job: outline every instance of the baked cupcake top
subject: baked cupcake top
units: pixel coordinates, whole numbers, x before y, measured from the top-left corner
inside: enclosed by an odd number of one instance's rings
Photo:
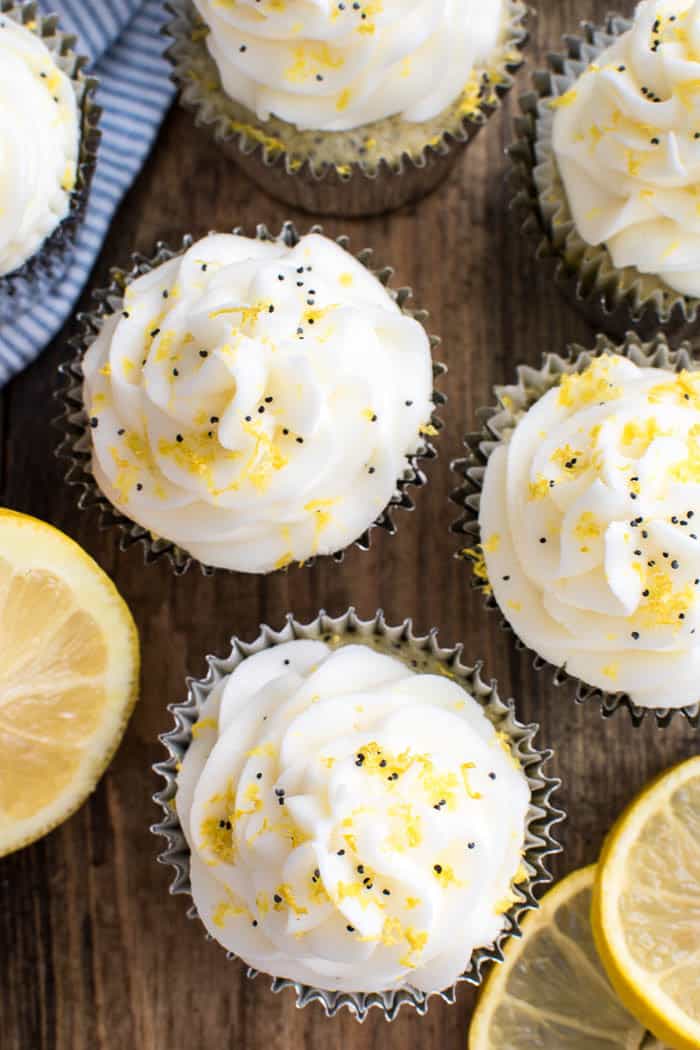
[[[583,239],[592,245],[606,244],[616,268],[634,267],[642,273],[655,275],[681,294],[700,297],[700,3],[694,0],[648,0],[638,6],[633,25],[584,72],[569,91],[554,102],[553,149],[576,227]]]
[[[215,939],[256,969],[328,990],[373,992],[409,985],[429,993],[450,986],[467,966],[474,948],[491,944],[504,926],[504,913],[513,901],[513,882],[525,877],[521,859],[529,800],[529,786],[505,737],[497,733],[477,703],[458,683],[441,676],[415,673],[404,662],[355,644],[334,649],[318,641],[294,641],[250,656],[215,690],[203,707],[178,777],[177,812],[191,849],[191,886],[198,913]]]
[[[80,132],[76,97],[70,78],[56,65],[53,55],[38,35],[6,16],[0,15],[0,277],[13,272],[37,252],[42,243],[68,214],[71,194],[76,182]]]
[[[211,235],[127,286],[121,309],[107,319],[84,359],[84,402],[92,423],[93,473],[104,494],[133,521],[182,547],[204,564],[241,571],[264,572],[342,549],[362,534],[388,505],[413,453],[425,443],[421,431],[430,432],[432,373],[429,339],[421,324],[404,315],[380,282],[348,252],[324,237],[312,233],[292,248],[279,241],[261,241],[234,235]]]
[[[480,530],[488,580],[501,610],[519,637],[538,654],[588,684],[608,692],[625,692],[639,706],[662,708],[692,704],[700,698],[700,376],[700,372],[673,373],[659,368],[642,368],[623,357],[603,355],[580,373],[566,375],[525,413],[507,442],[497,447],[488,460],[480,507]]]
[[[438,115],[464,92],[476,67],[483,66],[497,45],[504,20],[504,0],[489,0],[486,4],[471,0],[350,0],[342,4],[334,0],[241,0],[235,3],[212,0],[194,0],[210,31],[206,42],[217,65],[225,92],[265,121],[272,115],[304,129],[343,131],[398,114],[408,122],[424,122]]]

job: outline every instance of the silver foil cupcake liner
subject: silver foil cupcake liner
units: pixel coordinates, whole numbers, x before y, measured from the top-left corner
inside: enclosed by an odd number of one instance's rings
[[[102,530],[116,527],[120,534],[119,547],[124,552],[136,544],[142,544],[146,565],[167,558],[177,576],[183,574],[193,565],[198,565],[204,575],[227,571],[203,564],[178,545],[164,538],[154,538],[151,533],[119,511],[100,490],[91,470],[92,448],[90,422],[83,403],[83,356],[99,333],[105,318],[122,308],[124,291],[131,282],[166,261],[184,253],[194,242],[192,235],[186,235],[176,250],[159,241],[153,258],[136,253],[132,257],[130,269],[112,268],[110,287],[92,292],[99,305],[95,312],[78,314],[79,332],[68,341],[75,351],[73,358],[58,367],[63,382],[55,395],[62,404],[62,413],[54,422],[64,435],[56,451],[57,457],[68,464],[65,480],[71,486],[79,489],[78,507],[83,510],[94,509],[98,514],[98,527]],[[415,505],[409,489],[424,487],[429,481],[420,464],[438,458],[435,446],[426,437],[418,452],[407,458],[404,473],[397,481],[395,491],[388,505],[375,521],[351,545],[363,551],[370,550],[372,529],[378,528],[393,536],[397,530],[393,513],[398,510],[414,511]],[[366,249],[354,255],[382,284],[404,313],[424,325],[429,316],[427,311],[416,308],[412,301],[413,293],[409,287],[390,288],[393,267],[375,268],[372,264],[373,249]],[[285,222],[277,238],[262,223],[256,227],[256,238],[263,240],[281,240],[289,247],[295,246],[301,237],[292,222]],[[430,422],[436,437],[444,426],[437,411],[448,399],[435,388],[432,394],[433,409]],[[330,555],[310,558],[303,564],[309,568],[321,557],[330,557],[337,563],[344,559],[345,548]],[[433,375],[435,382],[447,372],[446,366],[433,359]],[[439,336],[429,335],[431,351],[436,351],[440,344]],[[349,237],[340,235],[335,242],[349,251]],[[309,233],[322,233],[322,226],[310,227]],[[235,228],[234,233],[246,235],[243,228]]]
[[[503,946],[510,937],[520,936],[520,924],[525,913],[538,907],[534,889],[551,882],[546,859],[562,850],[552,831],[566,817],[563,811],[555,807],[551,798],[561,781],[548,776],[543,770],[553,751],[536,749],[533,741],[539,728],[536,724],[524,725],[517,720],[513,700],[501,700],[495,680],[483,681],[481,661],[470,667],[462,662],[463,645],[441,648],[435,628],[426,635],[415,635],[411,619],[391,627],[380,610],[372,620],[363,621],[352,608],[336,619],[322,612],[309,624],[299,623],[290,613],[281,631],[263,625],[256,641],[247,644],[234,637],[229,657],[207,656],[208,672],[204,679],[187,679],[188,693],[185,703],[169,705],[176,727],[160,737],[169,757],[152,768],[164,779],[164,785],[154,798],[163,811],[163,818],[150,829],[167,842],[157,861],[173,868],[174,874],[170,887],[171,894],[190,894],[190,852],[173,805],[177,789],[177,770],[192,738],[192,728],[204,703],[219,682],[248,657],[260,651],[296,639],[316,639],[343,644],[365,644],[396,657],[411,658],[420,673],[446,673],[470,692],[497,729],[507,735],[531,789],[523,862],[529,879],[513,889],[518,898],[506,912],[506,925],[492,946],[475,950],[464,973],[452,987],[430,995],[410,987],[378,993],[345,993],[328,991],[273,976],[272,992],[293,988],[299,1008],[318,1001],[330,1018],[346,1007],[362,1022],[372,1007],[380,1008],[388,1021],[394,1020],[403,1005],[412,1005],[420,1016],[427,1012],[432,995],[454,1004],[459,983],[479,986],[485,969],[492,963],[503,961]],[[187,913],[190,918],[198,917],[194,904]],[[257,977],[259,972],[248,968],[247,977]]]
[[[659,331],[663,331],[672,345],[697,336],[700,329],[700,300],[683,296],[652,275],[644,275],[632,267],[616,268],[606,247],[590,245],[582,239],[575,226],[553,152],[551,139],[554,114],[549,102],[566,93],[590,64],[622,34],[630,29],[632,22],[616,14],[609,14],[601,27],[584,22],[581,36],[565,36],[565,52],[547,55],[549,68],[533,73],[533,90],[520,98],[522,115],[515,120],[516,139],[508,150],[512,167],[510,180],[514,195],[511,207],[522,222],[522,231],[532,243],[537,260],[544,266],[564,296],[594,327],[622,340],[628,331],[635,330],[643,339],[650,339]]]
[[[32,296],[47,290],[61,275],[69,261],[77,232],[83,219],[92,179],[96,165],[100,138],[99,123],[101,111],[93,99],[99,82],[84,72],[88,59],[73,52],[77,37],[59,31],[57,15],[42,15],[35,2],[16,3],[11,0],[0,0],[0,18],[10,18],[35,32],[51,52],[58,67],[70,78],[76,93],[80,118],[80,141],[76,185],[71,194],[69,213],[43,243],[35,254],[20,267],[10,273],[0,277],[0,322],[6,321],[25,307]]]
[[[223,90],[216,65],[206,46],[207,28],[191,0],[166,0],[166,7],[174,17],[163,31],[172,41],[166,53],[173,66],[173,79],[179,88],[181,105],[194,114],[197,125],[209,129],[218,144],[253,181],[274,197],[291,206],[319,215],[357,216],[379,214],[418,200],[433,190],[448,175],[461,151],[499,108],[522,64],[521,52],[529,39],[525,26],[527,9],[522,0],[507,0],[508,22],[505,40],[498,49],[501,56],[491,76],[486,75],[479,86],[478,103],[473,110],[437,135],[428,135],[417,152],[404,151],[396,162],[363,154],[363,132],[374,137],[383,122],[357,129],[357,159],[345,164],[314,163],[307,149],[306,156],[285,144],[285,139],[301,137],[293,126],[274,118],[262,124],[253,113],[232,102]]]
[[[489,457],[498,446],[507,442],[519,421],[533,404],[560,381],[562,375],[581,372],[596,358],[604,354],[623,355],[640,367],[654,367],[672,372],[696,371],[700,366],[694,359],[689,344],[684,344],[676,350],[670,349],[666,337],[661,333],[654,340],[644,343],[636,333],[628,333],[625,344],[617,345],[604,335],[599,335],[592,350],[573,344],[564,356],[552,353],[545,355],[541,370],[522,365],[517,369],[517,384],[495,387],[497,404],[479,411],[480,429],[465,436],[466,457],[453,461],[450,468],[462,478],[462,483],[450,496],[463,512],[450,530],[467,540],[455,557],[474,562],[473,553],[479,550],[480,538],[479,515],[481,494]],[[603,691],[569,675],[564,668],[557,668],[535,653],[533,665],[537,671],[547,669],[552,672],[555,686],[561,686],[569,682],[576,682],[576,703],[598,701],[602,717],[609,718],[622,708],[627,710],[634,726],[639,727],[647,717],[653,717],[661,728],[667,727],[676,715],[685,717],[693,728],[700,726],[700,702],[680,708],[640,708],[624,693]],[[472,586],[483,591],[486,607],[501,614],[500,609],[488,586],[488,580],[475,574]],[[514,632],[507,619],[503,618],[500,626],[514,636],[518,649],[530,651]]]

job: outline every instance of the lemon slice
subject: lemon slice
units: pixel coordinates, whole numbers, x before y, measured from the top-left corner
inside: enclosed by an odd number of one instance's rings
[[[678,1050],[696,1050],[700,1045],[700,755],[668,771],[650,784],[624,812],[608,836],[600,860],[594,888],[592,919],[596,945],[609,977],[623,1003],[659,1038]]]
[[[139,669],[139,638],[130,612],[109,578],[79,546],[53,527],[29,517],[0,508],[0,856],[30,843],[67,818],[92,790],[119,743],[136,698]]]
[[[493,968],[484,985],[472,1023],[469,1038],[469,1050],[638,1050],[659,1046],[656,1042],[649,1042],[645,1030],[621,1005],[606,977],[596,954],[590,922],[590,912],[595,866],[578,870],[560,882],[543,897],[539,910],[528,913],[522,924],[523,935],[521,940],[512,939],[505,945],[505,962]]]

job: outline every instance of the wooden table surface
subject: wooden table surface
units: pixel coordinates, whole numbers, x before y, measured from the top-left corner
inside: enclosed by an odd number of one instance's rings
[[[326,221],[328,234],[350,233],[355,247],[373,246],[378,259],[396,266],[396,284],[409,284],[431,315],[431,329],[444,337],[440,356],[448,364],[446,426],[428,488],[419,491],[415,513],[399,512],[399,531],[394,539],[375,531],[371,553],[351,550],[341,567],[329,562],[269,577],[173,575],[166,563],[144,568],[140,547],[120,554],[113,532],[98,533],[93,513],[79,513],[53,453],[58,437],[51,424],[57,365],[69,355],[66,333],[0,395],[0,503],[48,520],[81,542],[114,579],[130,605],[141,632],[144,664],[142,697],[115,760],[91,799],[75,816],[45,839],[0,862],[0,1045],[3,1050],[345,1050],[357,1048],[458,1050],[463,1047],[475,993],[463,987],[454,1007],[435,999],[425,1019],[406,1008],[390,1026],[374,1011],[362,1027],[347,1012],[329,1021],[317,1004],[297,1012],[291,991],[274,996],[265,977],[252,981],[186,917],[187,898],[168,896],[170,871],[154,861],[161,844],[148,831],[158,814],[150,796],[160,785],[150,766],[164,755],[156,737],[172,723],[165,706],[185,696],[185,676],[204,674],[206,652],[225,653],[233,632],[251,641],[262,621],[279,626],[288,610],[309,619],[322,607],[337,615],[352,603],[367,617],[381,606],[393,622],[411,615],[421,631],[436,625],[445,644],[464,641],[467,659],[482,658],[506,694],[515,696],[520,717],[541,723],[541,744],[557,750],[549,770],[564,780],[559,797],[570,816],[560,835],[565,851],[553,864],[556,877],[595,859],[607,828],[631,796],[655,773],[700,749],[700,736],[681,719],[660,731],[651,719],[634,731],[625,711],[603,722],[595,705],[575,706],[571,687],[555,688],[484,610],[464,565],[452,559],[456,541],[447,531],[456,509],[447,500],[456,479],[448,469],[479,406],[489,402],[492,384],[510,380],[518,362],[538,363],[543,351],[560,349],[569,341],[591,342],[592,333],[539,272],[507,208],[504,149],[510,139],[517,92],[471,146],[447,184],[420,205],[377,220]],[[118,215],[94,274],[94,285],[103,285],[110,265],[125,262],[133,249],[149,252],[157,239],[177,241],[181,235],[263,222],[276,230],[290,216],[303,228],[312,220],[289,212],[244,180],[188,115],[175,107],[166,121],[155,152]],[[583,18],[602,18],[607,0],[541,0],[528,53],[528,70]]]

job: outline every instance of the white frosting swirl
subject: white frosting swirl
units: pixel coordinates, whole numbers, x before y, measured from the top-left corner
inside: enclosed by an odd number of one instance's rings
[[[75,185],[79,145],[78,106],[70,79],[58,68],[49,49],[35,33],[5,16],[0,15],[0,277],[13,272],[37,252],[42,243],[68,214],[71,192]]]
[[[553,149],[576,227],[583,239],[592,245],[606,244],[616,268],[634,267],[644,274],[655,275],[681,294],[700,297],[700,0],[648,0],[637,7],[633,28],[622,36],[596,60],[568,92],[559,99],[553,125]]]
[[[211,235],[128,286],[122,310],[107,319],[84,361],[86,411],[92,417],[93,471],[99,486],[114,504],[142,526],[178,544],[206,565],[260,573],[342,549],[357,538],[385,509],[407,468],[406,457],[418,450],[430,428],[432,373],[429,340],[422,326],[402,312],[376,278],[344,249],[318,234],[305,237],[294,247],[232,235]]]
[[[530,787],[505,738],[497,733],[475,700],[455,682],[441,676],[415,673],[403,662],[355,644],[334,651],[321,642],[295,640],[247,658],[211,696],[202,711],[178,777],[177,812],[191,849],[191,890],[199,915],[215,939],[256,969],[329,990],[373,992],[410,985],[428,993],[451,985],[465,968],[475,947],[490,945],[504,925],[504,914],[513,899],[513,881],[525,877],[521,861]]]
[[[462,95],[476,67],[483,67],[498,44],[504,16],[503,0],[365,0],[341,2],[330,0],[194,0],[209,28],[208,47],[217,65],[225,92],[266,121],[272,114],[303,129],[342,131],[398,114],[406,121],[419,123],[432,119]]]
[[[518,636],[538,654],[588,684],[610,692],[626,692],[639,706],[663,708],[694,704],[700,695],[700,372],[674,374],[657,368],[640,368],[625,358],[606,355],[594,361],[584,372],[566,377],[528,410],[505,445],[499,446],[489,458],[481,499],[480,524],[487,576],[500,608]]]

